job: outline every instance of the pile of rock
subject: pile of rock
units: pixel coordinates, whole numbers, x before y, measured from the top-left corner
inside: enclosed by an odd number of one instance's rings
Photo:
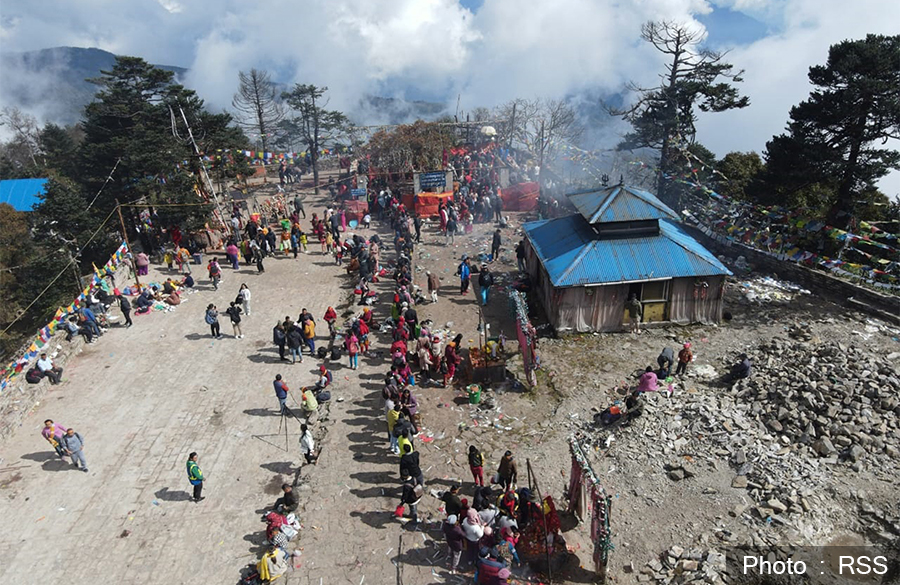
[[[677,545],[672,547],[657,559],[653,559],[639,571],[638,582],[689,583],[693,582],[714,584],[723,582],[722,576],[726,571],[726,556],[714,550],[691,549],[687,550]]]
[[[799,343],[777,338],[759,347],[755,355],[754,376],[735,385],[738,400],[749,405],[749,414],[776,436],[781,444],[800,455],[847,461],[858,471],[867,455],[883,454],[896,459],[900,446],[900,378],[895,364],[840,342],[811,343],[809,330],[796,325],[790,329],[791,337],[804,340]]]

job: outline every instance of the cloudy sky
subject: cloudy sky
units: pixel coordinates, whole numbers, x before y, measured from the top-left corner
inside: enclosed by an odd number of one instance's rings
[[[900,1],[888,0],[270,0],[264,3],[234,0],[46,0],[31,2],[5,0],[0,11],[0,47],[5,51],[23,51],[58,46],[97,47],[119,54],[137,55],[155,63],[190,67],[188,83],[215,108],[228,107],[237,84],[237,71],[255,66],[272,71],[280,80],[330,86],[333,106],[350,108],[362,93],[455,103],[460,95],[462,108],[494,105],[514,97],[561,96],[583,89],[617,92],[627,79],[651,83],[662,66],[662,58],[639,40],[640,24],[648,20],[674,19],[706,29],[711,47],[730,51],[728,60],[746,72],[742,87],[753,105],[740,111],[702,116],[698,138],[720,156],[731,150],[763,150],[766,140],[783,129],[790,107],[808,96],[807,67],[824,62],[829,44],[871,33],[896,34],[900,20]],[[896,173],[881,185],[891,196],[900,192],[900,177]]]

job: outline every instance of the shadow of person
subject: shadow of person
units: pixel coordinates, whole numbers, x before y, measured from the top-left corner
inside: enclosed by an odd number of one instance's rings
[[[40,462],[45,462],[53,460],[57,460],[61,459],[55,451],[42,451],[23,455],[22,454],[21,459]]]
[[[44,471],[52,471],[57,472],[61,471],[78,470],[77,466],[64,459],[55,458],[50,460],[45,461],[41,466]]]
[[[154,496],[159,500],[174,502],[185,501],[189,501],[192,499],[191,495],[186,492],[181,490],[175,491],[170,491],[168,487],[155,491]]]
[[[378,529],[383,529],[387,528],[389,524],[394,524],[392,511],[368,511],[364,512],[352,511],[349,516],[359,519],[368,526]]]

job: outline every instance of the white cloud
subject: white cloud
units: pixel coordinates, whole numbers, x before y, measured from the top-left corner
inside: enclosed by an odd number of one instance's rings
[[[97,47],[123,54],[139,55],[151,62],[191,67],[188,83],[215,108],[228,108],[237,86],[237,71],[254,67],[269,69],[284,81],[328,85],[333,107],[350,109],[364,93],[385,96],[421,95],[442,96],[454,105],[459,94],[465,110],[480,105],[493,105],[514,97],[561,96],[584,88],[618,90],[627,79],[653,83],[664,59],[639,39],[640,24],[648,20],[673,19],[701,26],[694,17],[708,13],[713,6],[745,11],[764,20],[775,33],[750,45],[734,48],[727,59],[747,72],[743,89],[753,104],[742,111],[701,116],[698,137],[719,154],[736,149],[762,151],[766,140],[783,129],[789,109],[809,94],[806,72],[810,65],[823,62],[829,45],[846,38],[859,38],[870,32],[895,33],[900,17],[900,4],[893,0],[573,0],[486,0],[474,15],[454,0],[269,0],[263,6],[242,0],[158,0],[154,2],[120,2],[112,0],[46,0],[36,3],[6,3],[0,23],[0,36],[5,51],[28,50],[61,45]]]
[[[811,87],[807,75],[810,66],[825,63],[829,46],[843,40],[864,38],[867,33],[896,34],[900,15],[900,3],[882,0],[856,0],[850,3],[839,0],[788,0],[784,6],[784,28],[780,33],[766,37],[747,46],[734,49],[726,58],[738,68],[746,70],[744,83],[740,84],[742,92],[750,97],[751,105],[741,110],[701,116],[698,126],[698,139],[720,156],[732,150],[764,150],[766,141],[776,134],[783,132],[789,117],[790,108],[808,97]],[[888,195],[900,194],[900,174],[895,173],[880,184]]]

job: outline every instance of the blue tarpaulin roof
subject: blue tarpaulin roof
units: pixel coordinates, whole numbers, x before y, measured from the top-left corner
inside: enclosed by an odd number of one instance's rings
[[[578,214],[566,217],[527,223],[523,226],[526,235],[545,268],[554,287],[558,288],[619,283],[685,277],[725,275],[732,274],[715,256],[681,229],[674,221],[659,220],[659,234],[655,235],[616,239],[600,239],[585,219]]]
[[[0,203],[6,203],[10,205],[18,211],[28,212],[32,210],[34,206],[40,203],[40,197],[44,192],[44,188],[49,179],[16,179],[14,180],[4,180],[0,181]]]
[[[660,219],[678,219],[678,215],[653,195],[646,191],[623,185],[615,185],[593,190],[569,194],[568,198],[588,223],[613,222]]]

